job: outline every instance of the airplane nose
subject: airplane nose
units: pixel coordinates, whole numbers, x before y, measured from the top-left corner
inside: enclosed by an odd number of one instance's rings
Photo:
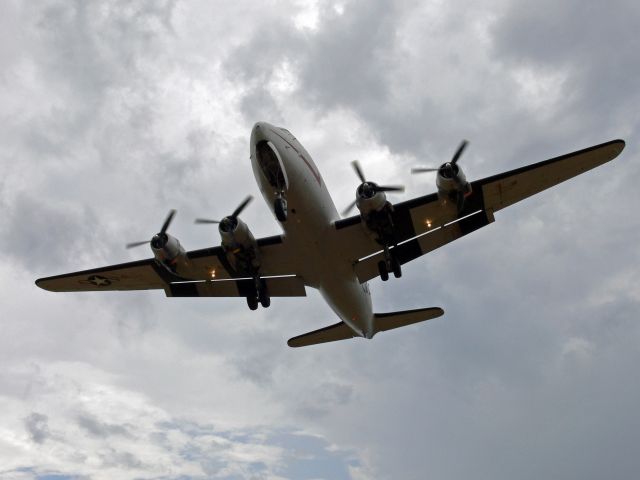
[[[268,140],[268,132],[270,125],[265,122],[257,122],[254,126],[252,130],[251,137],[251,141],[254,145],[259,142],[263,140]]]

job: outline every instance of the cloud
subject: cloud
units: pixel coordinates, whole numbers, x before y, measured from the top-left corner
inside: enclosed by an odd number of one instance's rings
[[[632,34],[639,15],[632,2],[561,4],[408,2],[275,2],[258,7],[249,2],[108,2],[3,4],[0,19],[0,102],[3,119],[0,141],[1,266],[0,477],[15,478],[58,476],[65,478],[398,478],[514,478],[632,477],[640,465],[630,446],[638,444],[637,405],[640,399],[634,368],[638,361],[637,217],[638,194],[637,41]],[[289,350],[286,338],[336,322],[334,314],[313,289],[305,299],[274,299],[271,309],[250,313],[242,299],[170,299],[161,292],[106,293],[102,295],[51,294],[33,286],[36,277],[148,257],[149,250],[124,251],[124,243],[152,237],[171,207],[179,211],[171,230],[189,250],[219,243],[217,231],[193,226],[193,217],[222,217],[248,194],[259,195],[248,160],[248,135],[257,119],[287,126],[312,154],[340,210],[352,200],[357,182],[348,163],[358,157],[371,179],[408,185],[404,199],[434,191],[433,177],[408,178],[408,168],[417,164],[436,165],[449,158],[463,137],[472,142],[460,163],[471,180],[618,137],[627,139],[627,150],[614,162],[496,214],[496,223],[406,266],[402,280],[371,282],[376,312],[442,305],[445,317],[379,335],[374,339]],[[242,215],[258,237],[280,232],[266,206],[257,200]]]
[[[36,412],[34,412],[24,419],[25,427],[31,436],[31,438],[34,442],[38,444],[42,444],[49,436],[49,432],[47,424],[48,418],[47,416]]]

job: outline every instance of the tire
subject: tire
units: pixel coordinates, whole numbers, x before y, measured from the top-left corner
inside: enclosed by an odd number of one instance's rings
[[[388,271],[387,269],[386,262],[382,261],[378,262],[378,268],[380,276],[382,280],[383,281],[387,281],[389,277]]]
[[[258,299],[253,297],[247,297],[247,303],[251,311],[256,310],[257,310],[258,306]]]
[[[287,204],[285,199],[280,197],[275,199],[274,204],[274,210],[277,220],[284,223],[287,219]]]
[[[270,297],[266,291],[266,289],[263,289],[259,294],[259,295],[258,299],[263,308],[267,308],[270,306],[271,300],[270,302]]]
[[[394,257],[392,255],[391,260],[391,267],[395,278],[399,278],[402,276],[402,272],[401,265],[398,260]]]

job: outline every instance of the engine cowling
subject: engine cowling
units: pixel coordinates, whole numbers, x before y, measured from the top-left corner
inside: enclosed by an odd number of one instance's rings
[[[462,168],[458,164],[451,162],[447,162],[440,166],[437,172],[436,183],[439,197],[443,200],[450,200],[457,203],[460,210],[464,197],[471,193],[471,186],[467,180]]]
[[[254,236],[246,224],[237,217],[230,216],[224,218],[219,225],[219,230],[221,237],[221,244],[227,254],[227,258],[235,270],[239,273],[254,276],[259,270],[260,266],[259,251]]]
[[[373,212],[381,211],[386,206],[387,202],[385,192],[377,190],[377,185],[372,182],[364,182],[357,188],[356,195],[356,205],[362,216],[366,217]]]
[[[186,267],[188,262],[186,252],[178,240],[178,239],[166,233],[159,233],[154,236],[151,241],[151,247],[156,261],[172,273],[176,273],[182,267]]]
[[[226,217],[219,223],[219,232],[221,236],[222,245],[225,250],[234,250],[238,248],[253,249],[257,246],[254,236],[248,227],[243,221],[236,217]]]

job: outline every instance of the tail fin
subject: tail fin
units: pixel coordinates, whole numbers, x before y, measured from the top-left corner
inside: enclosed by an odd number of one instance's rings
[[[430,308],[426,308],[386,313],[374,313],[374,332],[376,333],[401,327],[439,317],[444,314],[444,310],[438,307],[434,307]]]

